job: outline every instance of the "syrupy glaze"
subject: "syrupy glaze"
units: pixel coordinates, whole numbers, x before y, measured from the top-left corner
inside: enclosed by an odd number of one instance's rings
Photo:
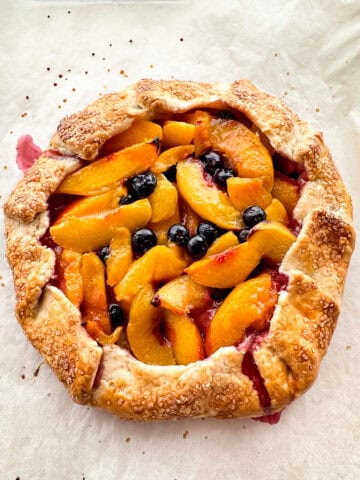
[[[288,285],[288,280],[289,280],[287,275],[278,271],[278,269],[271,269],[270,272],[272,279],[272,283],[274,287],[278,293],[286,289]]]
[[[60,259],[63,248],[55,243],[50,234],[49,227],[44,235],[38,240],[42,245],[52,249],[55,254],[55,265],[54,272],[48,284],[55,286],[64,291],[64,273]],[[48,200],[48,209],[50,225],[54,222],[65,208],[78,197],[68,195],[52,194]]]
[[[207,185],[207,186],[212,187],[216,187],[216,185],[212,176],[203,168],[202,169],[202,174],[205,181]]]
[[[271,399],[265,385],[264,379],[261,376],[258,367],[256,363],[252,352],[249,349],[244,355],[241,368],[242,373],[248,377],[257,393],[261,407],[263,408],[265,412],[271,407]]]
[[[300,164],[275,152],[272,157],[275,170],[280,172],[287,177],[291,177],[297,179],[304,171],[304,167]]]
[[[50,220],[50,225],[52,225],[62,212],[73,202],[82,198],[78,196],[66,194],[57,194],[55,193],[50,196],[48,200],[48,209]]]
[[[302,223],[298,220],[293,217],[291,217],[288,222],[287,225],[288,229],[292,232],[291,233],[297,237],[298,236],[300,232],[302,227]]]
[[[292,184],[296,185],[300,194],[308,181],[307,173],[303,165],[297,163],[276,153],[272,156],[274,165],[275,171],[275,176]],[[300,221],[291,216],[286,226],[287,226],[292,233],[296,236],[298,236],[302,227],[302,225]]]
[[[256,420],[271,424],[276,424],[280,419],[281,412],[273,414],[268,413],[271,409],[271,398],[268,392],[263,378],[260,373],[254,357],[254,353],[259,347],[264,339],[268,336],[270,325],[270,320],[268,325],[260,332],[253,329],[251,327],[246,330],[247,337],[237,346],[238,350],[245,352],[241,368],[242,373],[247,376],[252,383],[254,388],[258,394],[259,402],[266,415],[259,417],[253,419]],[[277,268],[270,268],[263,265],[263,271],[266,271],[271,274],[272,280],[272,284],[278,293],[287,289],[288,282],[288,275],[279,272]]]
[[[271,425],[277,424],[280,420],[283,410],[280,411],[275,413],[262,416],[258,417],[253,417],[253,420],[259,421],[265,423],[267,423]]]
[[[209,299],[208,304],[203,307],[191,310],[189,316],[191,317],[198,328],[201,334],[205,337],[210,324],[223,300],[219,300]]]
[[[42,152],[41,148],[34,143],[33,138],[27,134],[20,137],[17,142],[16,148],[17,152],[16,161],[18,167],[24,174],[28,171],[37,159],[38,159]]]

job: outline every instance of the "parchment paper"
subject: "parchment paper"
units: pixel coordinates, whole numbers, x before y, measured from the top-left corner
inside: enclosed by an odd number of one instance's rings
[[[249,78],[260,87],[284,98],[291,107],[323,132],[339,169],[353,196],[356,226],[359,226],[360,138],[360,4],[357,0],[227,1],[198,1],[115,3],[103,4],[93,3],[0,0],[0,51],[1,55],[0,78],[0,177],[1,203],[22,176],[15,166],[15,144],[20,135],[30,132],[37,144],[45,148],[60,119],[66,114],[82,108],[100,94],[120,89],[142,77],[191,79],[205,81]],[[285,410],[279,425],[272,426],[249,420],[192,420],[144,424],[122,421],[104,412],[75,405],[25,337],[13,315],[14,300],[11,275],[4,259],[4,243],[1,237],[0,320],[0,479],[88,479],[178,479],[360,479],[359,364],[359,299],[360,267],[358,253],[354,255],[348,276],[341,316],[329,351],[322,364],[318,380],[308,393]]]

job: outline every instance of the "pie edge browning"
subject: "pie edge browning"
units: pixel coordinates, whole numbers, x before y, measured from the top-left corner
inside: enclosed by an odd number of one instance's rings
[[[348,265],[354,246],[351,200],[319,132],[315,131],[277,98],[259,90],[247,80],[225,83],[203,84],[193,82],[142,80],[122,92],[103,96],[81,112],[65,117],[51,141],[50,147],[66,155],[74,155],[87,160],[95,159],[103,143],[114,135],[128,128],[135,118],[150,118],[163,113],[178,113],[197,108],[224,108],[228,106],[245,114],[269,139],[275,150],[305,166],[309,178],[294,212],[295,218],[304,224],[300,234],[282,262],[280,270],[289,276],[288,289],[280,294],[268,336],[253,354],[272,401],[271,412],[279,411],[308,388],[314,380],[335,328]],[[9,197],[4,207],[7,239],[7,256],[13,272],[16,296],[16,315],[29,339],[44,357],[77,402],[99,406],[125,418],[142,420],[197,416],[235,417],[240,416],[262,416],[264,412],[250,380],[240,372],[244,353],[234,347],[222,348],[205,360],[187,366],[163,367],[142,364],[118,346],[99,347],[80,326],[80,315],[60,290],[46,285],[54,270],[54,253],[36,241],[48,226],[47,199],[68,174],[80,165],[74,158],[56,158],[43,154]],[[101,372],[94,388],[97,371]]]

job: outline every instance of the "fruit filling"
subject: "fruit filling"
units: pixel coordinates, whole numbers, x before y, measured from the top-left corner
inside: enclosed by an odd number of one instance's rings
[[[227,111],[197,110],[163,120],[136,120],[129,129],[108,140],[102,148],[99,157],[68,176],[49,199],[50,228],[41,239],[42,244],[56,251],[56,267],[52,281],[81,312],[83,326],[89,335],[102,345],[115,343],[127,349],[139,360],[147,364],[164,365],[187,364],[201,360],[223,347],[242,345],[251,335],[261,340],[268,330],[279,294],[287,285],[287,277],[277,271],[279,265],[294,241],[301,227],[292,217],[306,176],[292,161],[271,154],[263,142],[264,137],[248,120]],[[271,401],[250,350],[245,353],[242,371],[253,383],[265,412],[270,407]]]

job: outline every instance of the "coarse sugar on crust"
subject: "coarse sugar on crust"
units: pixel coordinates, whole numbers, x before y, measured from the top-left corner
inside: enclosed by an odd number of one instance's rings
[[[351,200],[320,133],[314,130],[279,99],[258,89],[248,79],[227,83],[201,83],[182,81],[160,81],[145,79],[118,93],[103,96],[80,112],[64,117],[50,143],[50,148],[66,157],[43,154],[16,187],[5,204],[8,260],[13,271],[16,296],[16,314],[26,334],[64,384],[76,402],[101,407],[123,418],[141,420],[207,416],[218,417],[258,416],[279,411],[309,388],[315,379],[336,325],[348,266],[354,246]],[[288,286],[279,296],[268,334],[253,353],[258,368],[271,399],[271,407],[265,412],[250,379],[242,373],[243,351],[234,347],[223,347],[206,359],[186,366],[151,366],[138,361],[126,350],[116,345],[100,346],[88,336],[81,324],[81,314],[57,287],[47,285],[54,271],[55,256],[52,250],[40,244],[39,240],[48,227],[47,200],[64,178],[81,165],[80,160],[91,161],[96,159],[103,144],[113,136],[127,129],[137,119],[151,119],[192,110],[198,108],[231,109],[247,116],[266,137],[276,152],[302,166],[308,178],[294,212],[294,218],[302,227],[300,234],[280,265],[280,271],[288,276]]]

